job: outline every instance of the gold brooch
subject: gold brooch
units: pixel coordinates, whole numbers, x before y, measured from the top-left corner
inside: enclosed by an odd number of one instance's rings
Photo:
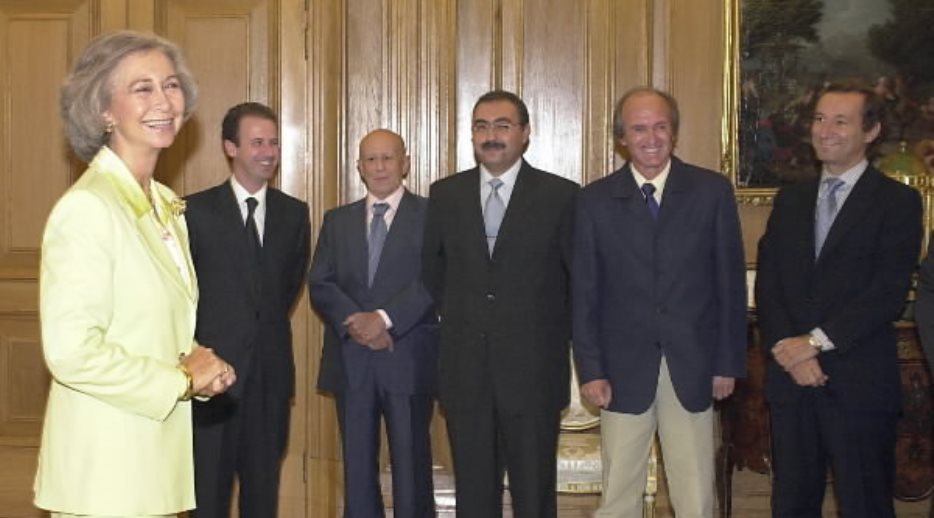
[[[185,200],[181,198],[173,198],[170,202],[171,211],[174,217],[178,217],[182,215],[185,211],[187,205]]]

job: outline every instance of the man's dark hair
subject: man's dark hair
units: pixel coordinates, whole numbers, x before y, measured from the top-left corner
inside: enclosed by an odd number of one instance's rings
[[[863,83],[857,82],[841,82],[837,83],[830,83],[821,90],[818,100],[826,94],[833,93],[842,93],[844,94],[851,93],[863,95],[862,128],[864,132],[870,132],[877,124],[881,125],[884,119],[886,107],[885,100],[880,96],[871,88]]]
[[[491,102],[506,101],[514,105],[517,110],[519,118],[518,123],[524,126],[529,123],[529,113],[527,107],[520,97],[511,92],[503,90],[493,90],[482,95],[477,101],[474,106],[473,111],[474,113],[480,104]]]
[[[237,105],[229,109],[224,118],[222,124],[222,141],[230,141],[239,147],[239,125],[242,118],[248,116],[253,116],[265,119],[273,122],[278,129],[278,118],[275,112],[270,108],[263,104],[255,102],[245,102]]]

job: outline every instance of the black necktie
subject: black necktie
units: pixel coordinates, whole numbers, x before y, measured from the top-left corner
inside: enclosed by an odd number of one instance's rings
[[[261,253],[262,247],[254,215],[259,202],[254,197],[249,197],[245,200],[248,210],[247,217],[245,221],[245,228],[248,248],[250,255],[250,272],[252,276],[252,280],[254,295],[258,295],[260,290],[260,285]]]

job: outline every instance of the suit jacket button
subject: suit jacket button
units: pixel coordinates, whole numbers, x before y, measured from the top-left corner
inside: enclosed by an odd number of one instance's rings
[[[494,302],[496,297],[494,293],[488,293],[486,296],[487,300],[490,302]]]
[[[487,333],[483,332],[482,331],[479,335],[480,339],[485,341],[487,338]]]
[[[260,318],[260,313],[259,311],[255,311],[254,316],[255,320],[259,320]]]

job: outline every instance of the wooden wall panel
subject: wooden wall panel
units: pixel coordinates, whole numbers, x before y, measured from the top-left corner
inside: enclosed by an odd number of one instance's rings
[[[629,87],[649,83],[651,47],[648,43],[651,33],[650,0],[592,0],[576,3],[553,0],[479,0],[458,4],[456,123],[456,170],[475,166],[470,136],[470,117],[475,100],[486,91],[497,88],[512,90],[524,99],[530,111],[532,133],[526,157],[533,164],[580,182],[604,176],[620,164],[612,135],[612,110],[617,98]]]
[[[583,169],[580,180],[583,185],[606,175],[622,165],[623,161],[619,153],[624,151],[616,142],[613,133],[613,111],[618,98],[629,88],[650,83],[652,46],[646,44],[651,38],[652,31],[649,0],[602,0],[589,3],[586,34],[587,42],[585,49],[585,74],[582,88],[584,99],[582,114],[581,143],[583,150]]]
[[[344,61],[342,84],[344,115],[341,131],[340,163],[341,203],[358,199],[366,193],[355,167],[359,141],[371,130],[384,127],[400,133],[405,140],[412,159],[411,173],[405,184],[415,192],[427,194],[430,182],[448,168],[453,131],[450,127],[453,107],[454,64],[453,55],[455,2],[451,0],[345,0],[345,48],[341,51]]]
[[[305,159],[307,152],[305,38],[306,32],[306,7],[304,1],[279,2],[278,14],[271,17],[270,41],[277,46],[279,63],[274,66],[279,79],[268,84],[270,92],[279,97],[281,158],[278,179],[279,188],[293,196],[310,201],[307,190],[309,182]],[[311,389],[313,382],[310,367],[312,352],[309,325],[313,317],[308,309],[307,290],[303,290],[294,310],[292,321],[296,376],[296,392],[292,408],[288,449],[281,476],[279,511],[281,517],[329,516],[309,512],[308,486],[308,415],[314,393]]]
[[[454,98],[456,114],[454,147],[456,151],[455,164],[445,169],[439,176],[443,177],[458,171],[472,167],[475,163],[472,145],[470,141],[472,109],[476,99],[484,93],[495,88],[502,88],[501,57],[501,19],[500,8],[501,0],[474,0],[467,2],[457,2],[457,23],[456,54],[450,58],[456,63],[457,79]]]
[[[35,278],[42,230],[47,215],[55,201],[80,172],[80,166],[70,157],[58,116],[58,88],[67,73],[71,57],[88,39],[90,4],[86,2],[39,2],[0,4],[0,48],[5,49],[0,55],[0,208],[0,275]]]
[[[669,0],[671,7],[666,25],[669,29],[669,43],[670,55],[667,60],[670,91],[678,99],[681,113],[681,122],[676,153],[685,160],[715,170],[720,169],[720,119],[722,104],[723,13],[722,0]]]
[[[526,157],[531,164],[579,182],[582,176],[582,155],[584,80],[584,62],[587,22],[585,10],[577,3],[560,0],[524,0],[524,15],[517,19],[524,25],[521,30],[508,31],[524,35],[520,91],[530,112],[532,131]]]
[[[196,192],[216,185],[230,176],[220,139],[220,126],[224,115],[231,106],[248,100],[266,103],[278,111],[278,35],[273,24],[277,19],[278,2],[271,0],[203,0],[196,2],[180,0],[163,0],[155,4],[155,30],[183,47],[190,67],[199,84],[200,94],[198,109],[193,117],[187,122],[175,143],[160,159],[158,177],[181,193]]]
[[[40,432],[50,378],[44,366],[42,357],[36,315],[28,317],[0,317],[0,435],[7,439],[6,443],[18,443],[20,439],[25,444],[33,444]]]
[[[39,512],[31,506],[31,484],[35,471],[35,459],[50,378],[42,359],[37,311],[39,250],[44,223],[53,204],[84,168],[69,152],[58,116],[59,87],[77,53],[98,29],[101,15],[109,9],[95,0],[0,0],[0,465],[4,474],[0,477],[0,514],[15,512],[17,516],[38,516]]]
[[[303,79],[307,105],[306,112],[297,115],[296,123],[306,128],[306,153],[303,157],[306,196],[311,208],[312,239],[317,238],[324,212],[339,203],[341,180],[341,162],[346,158],[345,141],[340,131],[344,115],[343,67],[345,46],[345,0],[309,0],[303,49],[306,62]],[[337,421],[333,400],[317,393],[315,386],[323,341],[322,322],[316,317],[310,317],[306,342],[296,342],[296,347],[305,346],[307,357],[306,385],[309,395],[306,406],[306,486],[307,504],[305,516],[338,516],[338,506],[342,499],[342,479]],[[308,308],[307,300],[303,300],[301,308]]]

